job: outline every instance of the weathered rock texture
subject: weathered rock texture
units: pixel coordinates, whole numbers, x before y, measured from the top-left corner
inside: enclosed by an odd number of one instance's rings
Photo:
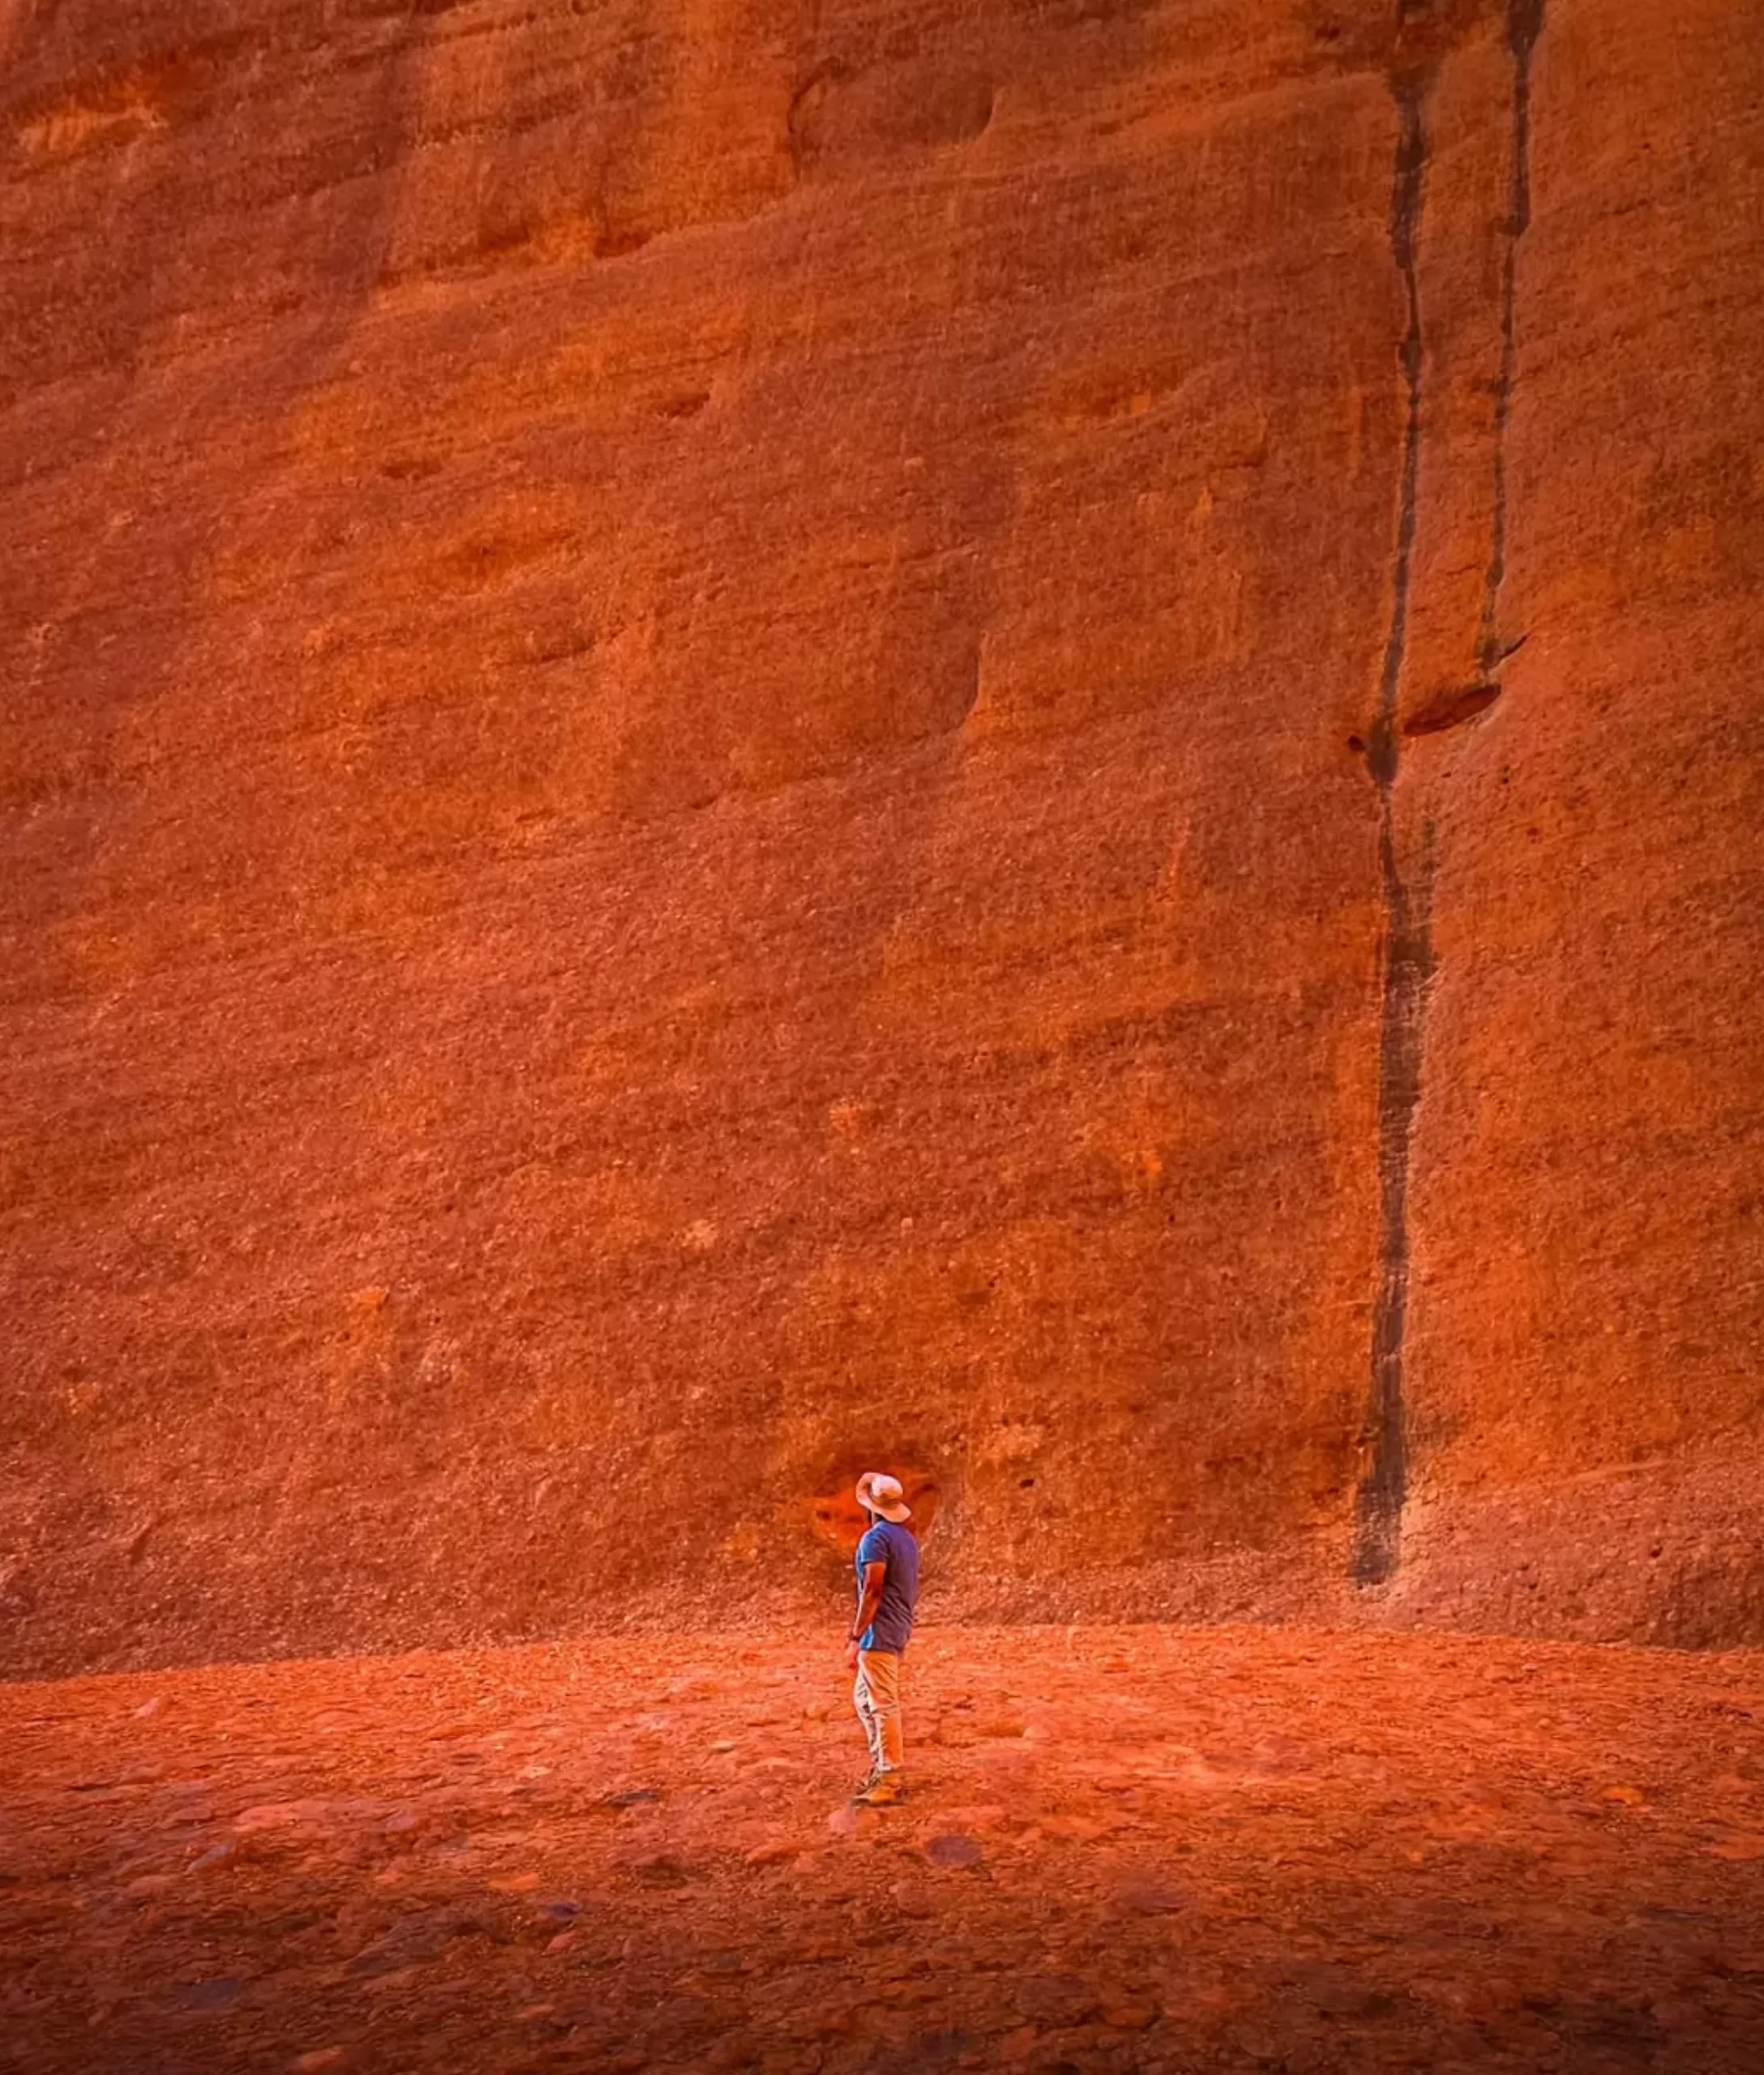
[[[825,1603],[850,1471],[886,1461],[937,1493],[936,1607],[953,1615],[1367,1618],[1707,1643],[1764,1635],[1758,1044],[1764,26],[1745,1],[1053,0],[1043,6],[602,0],[3,0],[3,756],[4,1658],[14,1671],[468,1640]]]
[[[386,1659],[199,1668],[0,1688],[0,1990],[7,2075],[178,2070],[178,2075],[880,2075],[883,2070],[1031,2075],[1755,2075],[1764,2058],[1764,1654],[1683,1654],[1487,1636],[969,1627],[915,1642],[907,1722],[911,1795],[884,1816],[845,1806],[861,1743],[826,1636],[609,1638]]]

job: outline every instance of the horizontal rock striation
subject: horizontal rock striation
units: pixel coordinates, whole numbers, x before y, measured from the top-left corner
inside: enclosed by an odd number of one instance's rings
[[[936,1511],[932,1589],[944,1618],[1369,1620],[1713,1645],[1762,1637],[1758,815],[1764,35],[1734,2],[1052,0],[1046,6],[442,0],[0,0],[0,1668],[11,1675],[527,1637],[629,1624],[800,1616],[839,1589],[850,1472],[891,1464]]]

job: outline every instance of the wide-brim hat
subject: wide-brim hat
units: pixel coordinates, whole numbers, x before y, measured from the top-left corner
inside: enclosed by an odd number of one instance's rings
[[[910,1518],[910,1508],[905,1504],[903,1487],[897,1479],[884,1473],[866,1473],[858,1478],[854,1493],[860,1505],[894,1524],[903,1523]]]

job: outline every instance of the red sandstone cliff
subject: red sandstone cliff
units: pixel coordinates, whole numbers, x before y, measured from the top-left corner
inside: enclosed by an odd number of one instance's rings
[[[1360,1618],[1703,1642],[1762,1636],[1758,899],[1764,28],[1743,0],[1471,0],[1395,11],[1352,0],[1057,0],[1041,8],[489,0],[0,0],[5,173],[0,184],[0,1608],[10,1671],[466,1640],[708,1613],[707,1566],[751,1575],[756,1612],[823,1604],[834,1572],[816,1508],[863,1461],[937,1482],[936,1614]]]

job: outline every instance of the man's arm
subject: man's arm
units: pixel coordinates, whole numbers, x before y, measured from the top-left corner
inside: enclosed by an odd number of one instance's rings
[[[886,1581],[886,1562],[873,1562],[864,1565],[860,1585],[857,1618],[848,1639],[848,1660],[854,1662],[858,1654],[859,1639],[867,1632],[880,1608]]]

